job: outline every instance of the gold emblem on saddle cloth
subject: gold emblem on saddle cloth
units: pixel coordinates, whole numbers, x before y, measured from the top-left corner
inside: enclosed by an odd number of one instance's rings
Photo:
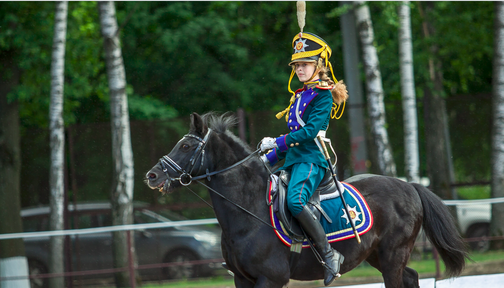
[[[356,222],[361,221],[360,216],[362,213],[357,211],[357,207],[350,207],[347,203],[347,206],[350,217],[350,218],[349,220],[348,217],[346,213],[344,208],[340,209],[343,211],[343,215],[340,217],[343,218],[346,220],[346,224],[350,224],[349,223],[350,220],[351,219],[355,226]]]

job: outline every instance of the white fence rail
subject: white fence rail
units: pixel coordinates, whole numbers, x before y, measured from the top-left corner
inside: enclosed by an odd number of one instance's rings
[[[504,197],[500,197],[496,198],[485,199],[469,200],[443,200],[443,203],[448,206],[459,205],[463,205],[482,204],[489,204],[504,203]]]
[[[109,232],[133,230],[151,229],[186,226],[212,224],[216,224],[218,223],[216,218],[209,218],[211,219],[191,220],[142,224],[122,225],[114,226],[109,226],[96,228],[76,229],[51,231],[31,232],[20,233],[0,234],[0,240],[23,238],[45,237],[50,236],[82,235],[104,232]],[[497,198],[472,200],[443,200],[443,203],[448,206],[459,205],[486,204],[504,203],[504,197]]]
[[[52,231],[30,232],[20,233],[0,234],[0,240],[23,238],[29,238],[53,236],[80,235],[97,233],[104,232],[111,232],[133,230],[141,230],[173,227],[188,226],[212,224],[216,224],[218,223],[216,218],[209,218],[211,219],[190,220],[167,222],[144,224],[121,225],[113,226],[108,226],[96,228],[62,230]]]

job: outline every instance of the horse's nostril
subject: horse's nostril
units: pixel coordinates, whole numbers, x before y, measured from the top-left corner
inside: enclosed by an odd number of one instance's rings
[[[149,173],[148,176],[149,179],[152,180],[156,179],[157,177],[158,176],[154,173]]]

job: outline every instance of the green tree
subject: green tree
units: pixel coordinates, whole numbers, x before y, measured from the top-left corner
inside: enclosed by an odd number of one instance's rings
[[[5,2],[0,5],[0,55],[0,217],[10,220],[0,222],[0,233],[17,233],[22,232],[22,224],[20,214],[21,172],[20,125],[19,117],[20,107],[18,98],[13,95],[19,88],[19,84],[26,74],[25,70],[29,65],[28,61],[21,61],[26,54],[23,38],[15,32],[30,32],[24,19],[17,18],[21,14],[31,11],[29,6],[22,2],[19,6],[13,3]],[[28,265],[22,238],[0,241],[0,269],[5,276],[28,276]],[[26,279],[0,281],[0,287],[29,287],[30,282]]]
[[[117,2],[117,14],[127,79],[128,107],[131,120],[160,119],[186,115],[193,111],[199,112],[235,110],[242,106],[248,113],[258,111],[278,111],[284,108],[289,98],[286,87],[290,69],[286,64],[290,55],[290,42],[298,29],[295,17],[295,5],[287,2],[246,2]],[[491,2],[435,2],[433,8],[436,16],[432,20],[438,33],[425,40],[422,33],[422,19],[418,13],[418,2],[413,2],[411,11],[414,71],[418,114],[428,113],[423,104],[425,84],[429,77],[427,64],[430,44],[439,45],[439,60],[443,68],[442,91],[445,99],[457,181],[490,180],[490,133],[492,61],[492,36],[494,10]],[[33,127],[48,128],[49,98],[41,96],[50,94],[50,57],[54,11],[54,4],[47,2],[6,2],[1,4],[2,23],[18,23],[15,29],[0,29],[0,52],[4,54],[12,47],[16,47],[18,55],[13,61],[20,69],[19,85],[13,87],[9,97],[18,100],[22,136]],[[65,77],[65,99],[63,116],[66,126],[110,121],[110,104],[96,2],[70,2],[69,7]],[[382,78],[389,136],[399,176],[404,174],[404,140],[399,67],[397,3],[389,2],[369,2]],[[308,2],[305,30],[322,35],[330,44],[334,52],[331,58],[337,79],[342,79],[343,65],[339,19],[327,15],[338,6],[331,2]],[[108,171],[82,169],[83,176],[99,180],[81,186],[83,194],[106,198],[101,187],[107,186],[108,176],[94,178],[88,175],[107,175]],[[42,189],[35,182],[24,184],[23,205],[49,202],[48,189]],[[24,152],[44,171],[50,169],[44,148],[30,147],[33,137]],[[346,120],[342,119],[330,129],[337,132],[340,143],[336,149],[346,149]],[[419,133],[420,175],[426,176],[425,133]],[[279,120],[269,119],[263,123],[265,128],[274,127]],[[422,132],[425,128],[425,120],[420,116],[418,127]],[[100,156],[96,153],[88,156],[91,160]],[[342,163],[346,157],[343,153],[338,153]],[[169,140],[174,136],[158,134]],[[86,139],[82,138],[78,145],[85,145]],[[281,129],[273,128],[275,133],[283,133]],[[183,124],[176,131],[185,131]]]
[[[0,58],[0,63],[3,68],[0,68],[0,72],[5,76],[0,79],[0,217],[10,221],[0,221],[0,234],[9,233],[17,233],[22,232],[22,224],[20,214],[20,178],[21,159],[19,126],[18,101],[8,101],[7,95],[19,79],[19,72],[17,67],[6,68],[10,62],[4,53]],[[7,276],[28,276],[28,264],[25,255],[24,243],[22,238],[6,240],[0,240],[0,266],[1,274]],[[10,280],[0,281],[0,286],[4,287],[29,287],[29,282],[26,278],[21,280]],[[11,74],[5,78],[6,74]]]
[[[425,89],[430,77],[428,67],[419,63],[428,63],[429,55],[429,45],[434,44],[439,46],[438,58],[443,68],[442,92],[445,98],[452,145],[455,179],[460,182],[480,180],[489,180],[490,170],[488,163],[490,156],[490,132],[491,98],[492,60],[492,33],[483,32],[493,30],[493,6],[491,2],[436,2],[433,7],[435,16],[431,19],[437,33],[426,40],[423,34],[422,18],[417,7],[425,3],[411,2],[411,12],[415,87],[417,98],[417,108],[420,115],[428,113],[423,104]],[[399,175],[404,175],[404,154],[402,122],[402,112],[399,108],[401,93],[398,54],[398,38],[396,33],[399,23],[395,2],[368,2],[375,28],[375,35],[385,94],[385,105],[390,136]],[[425,133],[419,133],[420,167],[420,176],[426,176],[427,172],[426,160]],[[425,122],[423,117],[419,117],[418,127],[420,132],[425,130]]]

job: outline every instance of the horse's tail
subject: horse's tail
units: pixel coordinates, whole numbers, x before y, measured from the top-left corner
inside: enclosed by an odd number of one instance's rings
[[[458,231],[454,220],[447,207],[442,202],[440,198],[422,185],[412,183],[420,196],[423,208],[423,228],[428,238],[438,251],[446,267],[446,274],[450,277],[459,276],[465,266],[465,258],[469,259],[466,244]]]

